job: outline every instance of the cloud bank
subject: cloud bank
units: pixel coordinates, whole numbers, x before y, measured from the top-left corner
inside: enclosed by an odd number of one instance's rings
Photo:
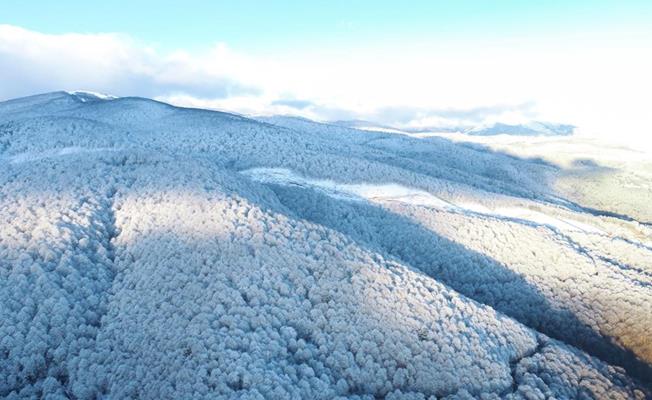
[[[647,71],[652,70],[652,55],[642,50],[644,41],[625,41],[621,38],[552,38],[548,40],[523,39],[500,42],[466,41],[427,44],[407,44],[399,49],[388,45],[380,49],[317,49],[293,53],[273,54],[239,52],[222,43],[200,51],[160,51],[127,35],[116,33],[46,34],[8,25],[0,25],[0,100],[47,91],[84,89],[124,96],[131,95],[150,97],[180,105],[211,108],[247,114],[291,114],[319,120],[370,120],[380,124],[413,129],[443,128],[496,122],[516,124],[536,119],[571,124],[579,127],[581,132],[622,140],[623,136],[643,142],[649,137],[652,118],[647,116],[646,98],[652,87]]]
[[[47,35],[3,24],[0,28],[0,63],[3,71],[2,86],[0,96],[5,99],[42,92],[81,87],[121,95],[134,95],[152,97],[180,93],[203,98],[224,98],[237,95],[257,95],[259,90],[235,80],[226,68],[214,68],[215,66],[235,64],[228,50],[219,44],[200,60],[193,58],[182,52],[162,55],[151,48],[142,45],[127,36],[118,34],[77,34]]]

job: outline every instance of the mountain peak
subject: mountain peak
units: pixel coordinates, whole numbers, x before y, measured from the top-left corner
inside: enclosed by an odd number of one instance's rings
[[[72,96],[76,97],[78,99],[83,102],[95,101],[106,100],[113,100],[119,98],[113,95],[102,93],[92,91],[82,90],[76,90],[74,91],[68,91],[67,93]]]

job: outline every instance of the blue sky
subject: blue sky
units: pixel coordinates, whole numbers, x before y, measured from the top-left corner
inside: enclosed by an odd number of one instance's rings
[[[407,41],[422,42],[493,37],[512,37],[584,32],[610,32],[618,34],[645,29],[652,18],[652,2],[648,1],[490,1],[339,1],[207,1],[191,0],[183,1],[105,1],[101,2],[77,0],[41,1],[3,0],[1,22],[45,33],[77,32],[81,33],[112,32],[125,33],[164,50],[179,48],[194,50],[209,46],[216,42],[224,42],[239,49],[253,51],[302,49],[317,46],[357,46],[374,45],[381,41]]]
[[[536,120],[574,124],[588,134],[619,137],[626,131],[641,137],[652,137],[648,106],[652,89],[652,1],[401,1],[184,1],[32,1],[2,0],[0,19],[0,100],[47,91],[84,89],[114,94],[150,97],[180,105],[211,108],[248,114],[292,114],[320,120],[367,119],[384,124],[417,128],[524,122]]]

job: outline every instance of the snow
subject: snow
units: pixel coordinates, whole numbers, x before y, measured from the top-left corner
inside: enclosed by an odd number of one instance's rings
[[[501,122],[465,123],[450,121],[439,126],[404,126],[399,128],[375,124],[371,122],[354,120],[355,121],[337,121],[331,122],[335,125],[361,130],[394,133],[415,137],[429,137],[454,133],[470,136],[496,136],[539,137],[549,137],[568,136],[573,135],[575,128],[573,125],[536,121],[523,121],[520,123],[508,122]]]
[[[257,120],[225,113],[179,108],[143,98],[84,101],[64,91],[0,103],[0,305],[0,398],[308,398],[315,399],[604,398],[643,399],[650,396],[652,276],[652,228],[639,218],[652,210],[621,190],[595,193],[584,187],[599,181],[568,174],[618,176],[642,195],[650,186],[645,165],[633,176],[631,165],[612,162],[604,170],[587,163],[567,172],[563,165],[440,137],[421,139],[385,132],[373,132],[281,116]],[[618,186],[607,179],[602,188]]]
[[[66,92],[78,98],[83,102],[95,100],[113,100],[119,98],[112,95],[84,90],[77,90],[75,91]]]
[[[565,136],[572,135],[575,127],[571,125],[549,123],[536,121],[531,121],[521,124],[510,124],[495,122],[497,123],[482,124],[471,129],[463,131],[465,134],[486,136],[489,135],[501,135],[534,136],[542,135],[543,136]]]
[[[601,229],[582,222],[567,218],[559,218],[539,212],[520,207],[500,207],[490,208],[484,205],[476,203],[464,203],[454,204],[422,190],[407,187],[397,184],[371,184],[367,183],[355,184],[347,184],[339,183],[329,180],[319,180],[302,177],[290,170],[279,168],[253,168],[240,172],[259,182],[303,187],[317,190],[337,199],[356,201],[368,200],[373,202],[392,201],[418,206],[423,206],[466,213],[470,212],[485,215],[518,220],[538,225],[543,225],[565,231],[578,231],[586,233],[605,234]]]
[[[534,224],[547,226],[564,231],[577,231],[586,233],[605,234],[605,232],[600,229],[585,223],[565,218],[559,218],[539,212],[520,207],[499,207],[491,209],[481,204],[466,203],[459,206],[463,209],[481,214],[490,215],[503,218],[508,218],[526,221]]]
[[[277,168],[252,168],[240,172],[260,182],[313,188],[337,199],[357,201],[367,200],[376,201],[397,201],[411,204],[443,208],[455,207],[449,203],[424,191],[414,189],[395,184],[376,185],[372,184],[343,184],[328,180],[317,180],[305,178],[287,169]]]

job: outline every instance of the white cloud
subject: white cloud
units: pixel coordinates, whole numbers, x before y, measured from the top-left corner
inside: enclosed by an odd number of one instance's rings
[[[615,138],[642,141],[651,134],[652,117],[648,117],[648,93],[652,92],[648,71],[652,69],[652,54],[645,49],[645,38],[559,38],[508,40],[502,42],[466,41],[422,44],[388,45],[380,49],[316,49],[312,51],[269,55],[240,53],[220,43],[202,52],[175,51],[163,53],[122,34],[45,34],[0,24],[0,99],[54,90],[80,88],[122,95],[142,95],[182,105],[215,108],[249,114],[295,114],[318,119],[373,119],[381,123],[416,127],[496,121],[520,121],[535,118],[578,125],[581,132]]]
[[[123,95],[136,95],[154,97],[178,92],[201,97],[225,97],[242,93],[258,93],[257,89],[235,81],[229,72],[237,61],[223,45],[217,46],[201,58],[192,57],[182,52],[163,55],[125,35],[115,34],[75,34],[47,35],[8,25],[0,25],[0,63],[2,71],[0,90],[0,98],[8,98],[55,90],[80,88]],[[221,65],[230,66],[226,68],[215,68]]]

